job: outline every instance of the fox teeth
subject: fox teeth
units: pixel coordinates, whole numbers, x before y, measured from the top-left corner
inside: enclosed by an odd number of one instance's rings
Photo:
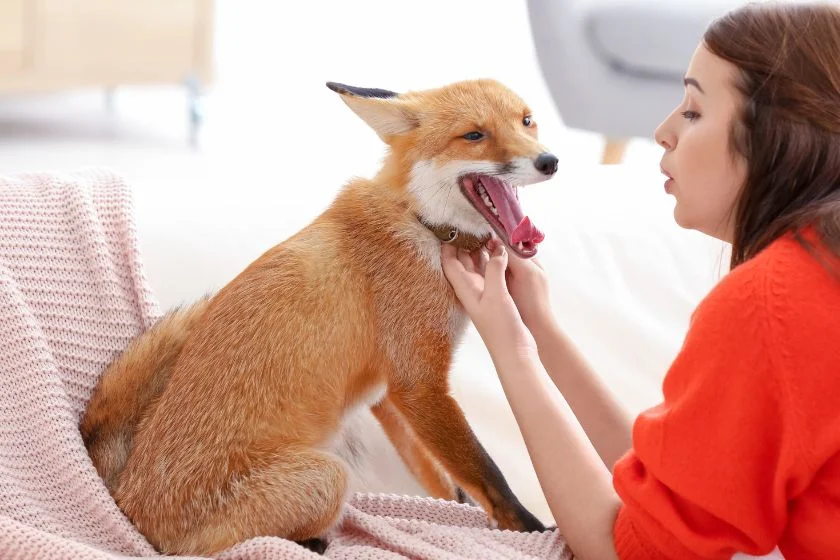
[[[517,243],[517,247],[520,251],[524,250],[524,246],[523,242],[519,242]]]
[[[482,198],[485,204],[490,210],[493,215],[498,216],[498,211],[492,201],[487,195],[483,195]]]
[[[493,203],[486,190],[482,183],[478,182],[477,191],[481,198],[485,204],[491,211],[492,215],[498,216],[498,211]]]

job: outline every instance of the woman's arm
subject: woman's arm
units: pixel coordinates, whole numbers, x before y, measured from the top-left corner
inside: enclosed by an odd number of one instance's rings
[[[494,362],[504,391],[513,411],[523,437],[543,491],[558,527],[578,559],[617,559],[613,533],[614,524],[621,502],[612,486],[612,476],[601,460],[566,402],[549,380],[536,355],[529,359],[520,355],[494,356]]]
[[[561,392],[597,450],[604,464],[612,470],[615,461],[631,448],[631,430],[633,418],[620,404],[556,322],[552,309],[548,277],[540,262],[536,259],[523,259],[511,254],[505,277],[507,289],[516,306],[522,320],[536,341],[541,361],[557,387]]]
[[[508,255],[498,242],[488,246],[493,255],[473,258],[446,245],[442,250],[442,265],[447,276],[487,347],[526,444],[533,465],[558,527],[577,557],[583,559],[617,559],[614,543],[613,526],[622,503],[612,486],[612,476],[601,460],[569,406],[560,393],[551,383],[540,361],[535,340],[522,321],[504,281]]]
[[[620,403],[580,353],[574,344],[554,320],[548,311],[546,317],[535,324],[531,330],[538,348],[540,360],[596,449],[603,462],[611,472],[615,462],[631,448],[631,434],[633,417]]]

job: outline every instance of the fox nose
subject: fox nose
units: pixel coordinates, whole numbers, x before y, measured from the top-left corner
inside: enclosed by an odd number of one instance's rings
[[[558,158],[549,152],[542,153],[535,159],[534,164],[537,170],[546,175],[552,175],[558,170]]]

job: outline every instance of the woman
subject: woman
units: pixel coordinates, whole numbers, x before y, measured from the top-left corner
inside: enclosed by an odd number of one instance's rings
[[[684,100],[656,129],[655,139],[664,149],[662,164],[667,189],[676,199],[674,215],[678,224],[732,243],[731,271],[696,308],[683,346],[663,381],[664,401],[632,421],[576,350],[550,312],[547,277],[537,262],[510,257],[497,242],[479,256],[459,255],[449,245],[442,248],[443,269],[488,348],[558,526],[579,558],[730,558],[734,553],[767,554],[777,547],[787,559],[840,558],[840,318],[840,63],[840,8],[833,4],[749,4],[711,23],[686,70]]]

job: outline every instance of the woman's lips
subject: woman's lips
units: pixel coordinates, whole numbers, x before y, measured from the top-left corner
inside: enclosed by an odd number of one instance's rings
[[[660,167],[661,173],[667,177],[664,185],[666,193],[670,193],[672,189],[674,182],[673,178],[669,172],[663,167]]]

